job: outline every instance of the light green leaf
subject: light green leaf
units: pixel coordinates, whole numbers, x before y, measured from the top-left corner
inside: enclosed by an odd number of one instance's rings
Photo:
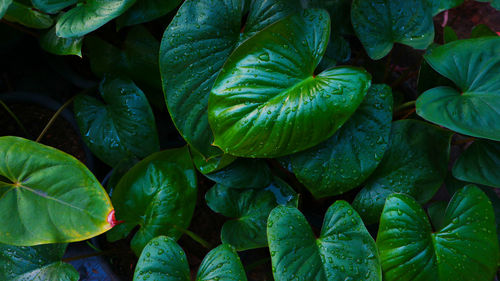
[[[392,97],[390,87],[383,85],[372,85],[366,97],[353,115],[334,135],[324,142],[308,150],[282,158],[280,162],[289,168],[316,198],[326,197],[343,193],[360,185],[375,169],[381,161],[388,144],[392,117]]]
[[[182,0],[137,0],[135,4],[124,13],[124,14],[117,18],[117,26],[120,28],[125,26],[129,26],[147,22],[154,20],[160,17],[165,15],[176,8],[182,1]]]
[[[493,280],[497,267],[499,249],[495,227],[494,215],[491,203],[483,192],[475,186],[467,186],[454,195],[446,210],[442,228],[433,232],[425,213],[417,202],[412,198],[403,194],[393,194],[388,198],[381,217],[377,243],[380,255],[385,280],[410,281],[423,281],[432,280],[447,281],[461,280],[465,281],[488,280]]]
[[[196,174],[190,158],[188,148],[184,147],[155,153],[138,163],[125,174],[113,191],[112,200],[116,208],[116,219],[126,221],[108,233],[108,240],[113,241],[126,237],[135,226],[140,225],[139,229],[131,241],[131,247],[138,257],[145,245],[153,238],[159,235],[166,235],[178,239],[189,225],[193,214],[196,201],[196,193],[197,189]]]
[[[35,8],[43,12],[51,14],[55,14],[64,9],[78,2],[78,0],[31,0],[32,3]]]
[[[329,35],[329,17],[327,11],[311,9],[284,19],[269,27],[244,42],[232,53],[215,83],[209,98],[208,117],[215,137],[214,144],[220,147],[225,153],[245,157],[269,158],[282,156],[310,148],[328,138],[347,121],[362,101],[370,85],[371,76],[364,69],[353,67],[338,67],[327,70],[314,77],[313,73],[325,50]]]
[[[221,241],[233,246],[239,251],[264,247],[267,247],[266,226],[267,219],[272,209],[278,205],[288,205],[297,207],[298,201],[298,197],[291,187],[278,178],[274,178],[273,182],[264,189],[238,189],[232,186],[225,186],[218,183],[206,193],[205,198],[209,207],[214,211],[233,219],[224,224],[221,231]]]
[[[53,22],[52,18],[50,16],[37,11],[26,5],[13,1],[9,6],[3,18],[8,21],[18,23],[27,27],[31,28],[40,29],[44,29],[48,28],[52,26]]]
[[[267,221],[267,233],[273,268],[273,274],[276,281],[301,280],[329,281],[336,280],[381,280],[381,272],[380,263],[375,243],[363,224],[362,220],[346,201],[337,201],[327,210],[320,236],[316,239],[304,216],[295,208],[291,207],[279,206],[272,211]]]
[[[0,19],[4,16],[12,2],[14,1],[12,0],[0,0]]]
[[[500,143],[491,141],[481,140],[477,140],[462,154],[460,155],[453,168],[453,176],[461,180],[474,183],[500,188]]]
[[[500,141],[500,91],[500,36],[455,41],[433,49],[431,53],[424,56],[426,60],[437,72],[453,81],[460,90],[450,87],[436,87],[425,92],[417,99],[416,106],[417,114],[427,120],[445,127],[462,134]]]
[[[360,214],[366,224],[377,223],[387,197],[393,193],[404,193],[415,197],[419,203],[423,204],[429,201],[444,181],[447,171],[450,148],[451,133],[447,131],[420,121],[412,120],[401,120],[393,123],[390,137],[389,146],[380,164],[364,184],[364,188],[360,191],[353,202],[353,206]]]
[[[355,31],[362,43],[368,55],[373,59],[380,59],[387,55],[392,48],[394,43],[399,43],[407,45],[417,49],[425,49],[434,41],[434,28],[431,9],[428,5],[427,1],[419,0],[407,0],[403,1],[393,0],[381,0],[377,1],[367,0],[353,0],[351,12],[351,20]]]
[[[93,174],[80,162],[71,156],[56,149],[18,137],[5,136],[0,138],[0,222],[0,242],[13,245],[31,246],[41,244],[80,241],[90,238],[109,230],[112,226],[108,221],[108,217],[113,210],[111,203],[107,194]]]
[[[81,51],[83,39],[82,37],[68,38],[57,37],[55,30],[55,26],[46,33],[40,37],[40,45],[44,50],[53,54],[60,55],[76,55],[82,57]]]
[[[104,162],[111,166],[115,166],[123,159],[133,156],[143,158],[159,150],[159,140],[152,110],[144,94],[132,81],[127,79],[106,77],[100,84],[99,91],[104,103],[91,96],[82,95],[78,96],[74,103],[74,109],[83,139],[95,155]]]

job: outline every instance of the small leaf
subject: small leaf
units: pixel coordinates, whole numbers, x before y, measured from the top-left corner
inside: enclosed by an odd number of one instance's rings
[[[492,36],[499,36],[494,31],[490,29],[487,25],[483,24],[479,24],[475,26],[474,27],[471,32],[470,37],[472,38],[476,38]]]
[[[3,17],[7,11],[9,7],[13,1],[14,0],[0,0],[0,19],[3,18]]]
[[[380,164],[364,184],[364,188],[357,195],[352,206],[359,212],[365,223],[369,224],[377,222],[387,197],[393,193],[404,193],[415,197],[419,203],[423,204],[429,201],[444,181],[447,171],[450,148],[451,133],[439,128],[420,121],[410,120],[401,120],[393,123],[391,131],[389,146]]]
[[[48,32],[41,36],[40,41],[40,45],[44,50],[53,54],[60,55],[76,55],[82,57],[81,51],[83,38],[81,37],[70,38],[66,38],[58,37],[55,31],[55,26],[48,31]]]
[[[446,26],[443,30],[444,43],[447,43],[459,40],[458,36],[453,28]]]
[[[465,281],[492,280],[496,272],[499,250],[495,227],[494,215],[491,203],[483,192],[475,186],[467,186],[454,195],[446,210],[442,228],[433,233],[425,213],[415,199],[403,194],[394,194],[388,197],[381,217],[377,241],[385,280],[390,281],[394,280],[403,281],[407,280],[418,281],[437,280],[444,281],[461,280]]]
[[[267,233],[273,268],[273,274],[276,281],[305,280],[381,280],[381,271],[379,259],[375,243],[363,224],[362,220],[346,201],[337,201],[327,210],[320,236],[317,240],[304,217],[296,208],[291,207],[279,206],[272,211],[267,222]]]
[[[117,24],[118,28],[139,24],[151,21],[156,19],[165,15],[176,8],[183,0],[171,0],[167,1],[163,0],[137,0],[135,4],[124,13],[124,14],[117,18]]]
[[[64,9],[78,2],[78,0],[31,0],[32,3],[35,8],[43,12],[51,14],[55,14]]]
[[[264,247],[267,247],[266,226],[267,219],[272,209],[278,205],[289,205],[297,207],[298,201],[298,197],[291,187],[281,180],[276,177],[271,184],[263,189],[238,189],[231,187],[217,184],[207,192],[205,196],[208,206],[214,211],[233,219],[224,224],[221,231],[221,241],[233,246],[239,251]]]
[[[0,242],[15,245],[30,246],[49,243],[57,243],[79,241],[94,237],[112,228],[107,219],[113,208],[107,194],[93,174],[80,162],[71,156],[56,149],[18,137],[5,136],[0,138],[0,223]]]
[[[462,154],[460,155],[453,168],[453,175],[458,179],[469,182],[500,188],[500,143],[486,140],[477,140]]]
[[[416,106],[417,114],[429,121],[448,128],[459,133],[493,140],[500,141],[500,118],[500,47],[500,36],[455,41],[433,49],[431,53],[424,56],[425,60],[439,73],[453,81],[460,90],[450,87],[436,87],[425,92],[417,99]]]
[[[52,26],[53,22],[52,18],[48,15],[42,13],[33,9],[30,7],[20,3],[13,1],[9,6],[3,18],[8,21],[18,23],[27,27],[37,29],[44,29],[48,28]]]
[[[104,103],[92,97],[83,95],[78,96],[74,103],[77,121],[82,135],[85,142],[96,156],[104,162],[111,166],[115,166],[123,159],[133,156],[143,158],[159,150],[159,140],[152,110],[144,94],[131,80],[119,78],[108,78],[102,79],[99,90]]]
[[[131,247],[138,257],[145,245],[153,238],[159,235],[166,235],[178,239],[189,225],[193,214],[196,201],[196,194],[197,188],[195,171],[190,158],[188,147],[176,149],[171,149],[155,153],[138,163],[125,174],[113,191],[112,199],[116,208],[116,216],[118,220],[124,220],[124,223],[117,226],[108,234],[108,240],[113,241],[126,237],[135,226],[140,225],[139,229],[131,241]]]

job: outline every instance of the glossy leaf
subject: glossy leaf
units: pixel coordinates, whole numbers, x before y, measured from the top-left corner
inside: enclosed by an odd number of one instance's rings
[[[55,30],[55,26],[46,33],[40,37],[40,45],[44,50],[53,54],[60,55],[76,55],[82,57],[81,51],[83,39],[82,37],[68,38],[57,37]]]
[[[334,135],[324,142],[308,150],[282,158],[280,162],[289,168],[316,198],[324,197],[343,193],[360,185],[375,169],[381,161],[388,144],[392,117],[392,98],[390,86],[382,85],[372,85],[366,97],[353,115]]]
[[[79,281],[79,274],[72,265],[62,262],[61,259],[66,249],[67,244],[54,244],[29,247],[21,246],[13,246],[0,244],[0,280],[13,281],[45,281],[49,280],[66,281]]]
[[[116,209],[116,219],[126,221],[116,227],[107,235],[110,242],[126,237],[135,226],[140,225],[139,229],[131,241],[131,247],[138,257],[145,245],[153,238],[159,235],[167,235],[177,239],[182,235],[184,229],[189,226],[195,208],[197,187],[196,180],[196,174],[190,158],[188,148],[184,147],[155,153],[138,163],[125,174],[113,191],[112,200]]]
[[[484,37],[480,38],[455,41],[433,49],[431,53],[424,56],[426,60],[437,72],[453,81],[460,90],[450,87],[436,87],[425,92],[417,99],[416,106],[417,114],[427,120],[457,132],[463,134],[500,141],[500,90],[500,37]]]
[[[197,151],[194,147],[190,146],[190,149],[194,164],[199,171],[205,175],[213,173],[220,171],[235,161],[237,157],[231,155],[225,154],[220,155],[209,158],[205,158],[201,153]]]
[[[434,41],[434,28],[431,8],[426,1],[418,0],[408,0],[404,1],[392,0],[380,0],[376,1],[368,0],[353,0],[351,12],[351,20],[355,31],[362,43],[368,55],[373,59],[380,59],[387,55],[392,48],[394,43],[399,43],[407,45],[417,49],[425,49]]]
[[[443,11],[454,8],[461,5],[464,1],[465,0],[427,0],[428,5],[430,5],[432,12],[433,17]]]
[[[500,188],[500,143],[491,141],[481,140],[477,140],[463,153],[459,157],[453,168],[453,175],[458,179],[469,182]]]
[[[18,137],[5,136],[0,138],[0,243],[28,246],[48,243],[69,242],[84,240],[95,236],[108,230],[112,227],[108,221],[108,216],[113,209],[107,194],[93,174],[80,162],[71,156],[56,149]]]
[[[254,159],[238,158],[228,166],[218,171],[206,174],[204,175],[211,180],[217,183],[235,188],[261,188],[269,185],[272,179],[271,171],[267,163],[261,159]]]
[[[40,29],[44,29],[48,28],[52,26],[53,22],[52,18],[48,15],[47,15],[35,10],[28,6],[15,1],[13,1],[9,6],[3,18],[8,21],[18,23],[24,26],[31,28]]]
[[[165,15],[176,8],[182,1],[182,0],[137,0],[136,3],[117,19],[117,23],[118,27],[128,26],[148,22],[158,18]]]
[[[217,79],[210,95],[208,111],[210,124],[215,136],[214,145],[218,146],[226,153],[237,156],[266,158],[283,156],[309,148],[327,139],[352,115],[363,99],[370,85],[370,76],[365,70],[354,67],[338,67],[327,70],[314,77],[313,73],[325,50],[329,34],[329,17],[327,11],[311,9],[289,17],[269,27],[242,43],[231,55]]]
[[[2,18],[7,11],[9,7],[13,1],[14,0],[0,0],[0,19]]]
[[[222,154],[222,151],[213,146],[213,135],[208,123],[207,112],[209,94],[213,84],[223,65],[236,46],[245,39],[270,25],[300,9],[299,0],[248,1],[249,5],[247,20],[243,22],[245,14],[245,0],[223,0],[219,1],[205,0],[186,0],[164,33],[160,51],[160,66],[166,102],[171,116],[177,128],[186,141],[206,158],[210,158]],[[243,33],[240,32],[244,26]]]
[[[114,78],[106,77],[100,84],[99,91],[104,102],[93,97],[84,95],[78,96],[74,103],[74,107],[77,119],[83,139],[95,155],[104,162],[111,166],[115,166],[123,159],[133,156],[143,158],[159,150],[159,140],[152,110],[144,94],[131,80],[120,78]]]
[[[403,194],[395,194],[388,197],[381,218],[377,242],[384,274],[384,280],[390,281],[394,280],[403,281],[407,280],[418,281],[437,280],[441,281],[456,280],[470,281],[481,280],[493,280],[497,265],[499,249],[495,228],[494,213],[490,202],[484,193],[474,186],[468,186],[455,194],[447,208],[442,228],[433,233],[425,213],[415,199]]]
[[[186,255],[180,246],[171,237],[159,236],[150,241],[142,253],[135,270],[134,281],[191,281],[190,272],[187,260]],[[239,281],[246,281],[245,271],[235,250],[231,246],[224,244],[217,247],[208,253],[203,260],[200,266],[195,281],[207,281],[211,280],[228,281],[238,280]]]
[[[41,11],[46,13],[53,14],[57,13],[63,9],[64,9],[78,2],[78,0],[31,0],[32,3],[35,8]]]
[[[447,171],[450,148],[451,133],[439,128],[420,121],[410,120],[401,120],[393,123],[390,137],[389,146],[380,164],[364,184],[364,188],[357,195],[352,206],[359,212],[365,223],[369,224],[377,222],[387,197],[393,193],[404,193],[413,196],[421,204],[428,202],[433,196],[444,181]]]
[[[226,186],[217,184],[206,193],[205,198],[209,207],[214,211],[233,219],[224,224],[221,231],[221,241],[233,246],[239,251],[264,247],[267,247],[266,226],[267,219],[272,209],[278,205],[288,205],[297,207],[298,201],[298,197],[291,187],[278,178],[274,178],[273,182],[264,189],[237,189],[232,186]]]
[[[319,281],[334,280],[381,280],[381,272],[380,263],[375,243],[363,224],[359,216],[346,201],[337,201],[327,210],[321,231],[320,237],[316,239],[304,216],[295,208],[291,207],[279,206],[272,211],[267,221],[267,233],[272,262],[274,279],[278,281],[293,280],[315,280]]]
[[[80,37],[97,29],[123,13],[135,3],[135,0],[88,0],[82,3],[81,3],[65,13],[60,17],[56,25],[56,34],[60,37],[68,38],[75,37]]]

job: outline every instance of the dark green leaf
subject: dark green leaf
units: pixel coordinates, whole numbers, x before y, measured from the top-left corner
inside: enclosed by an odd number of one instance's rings
[[[178,11],[176,16],[166,30],[163,37],[160,53],[160,67],[165,95],[170,114],[179,131],[186,141],[206,158],[222,154],[222,151],[211,145],[213,141],[213,135],[208,123],[207,110],[209,94],[213,84],[223,65],[233,50],[240,42],[273,23],[300,9],[299,0],[250,1],[247,22],[242,22],[245,15],[245,1],[241,0],[186,0]],[[243,34],[240,32],[244,26]]]
[[[399,43],[407,45],[417,49],[425,49],[434,41],[434,28],[431,9],[426,1],[418,0],[407,0],[403,1],[385,0],[376,1],[368,0],[354,0],[352,4],[351,19],[355,32],[361,41],[368,55],[373,59],[380,59],[387,55],[392,48],[394,43]]]
[[[226,167],[232,163],[238,158],[232,155],[224,154],[218,156],[214,156],[210,158],[206,158],[193,147],[190,145],[190,149],[194,164],[199,171],[205,175],[219,171],[225,167]]]
[[[444,181],[446,175],[450,148],[451,132],[439,128],[420,121],[410,120],[401,120],[393,123],[391,131],[389,146],[380,164],[364,184],[364,188],[358,193],[352,205],[360,214],[367,225],[377,222],[387,197],[393,193],[406,193],[416,198],[419,203],[425,203],[429,201]]]
[[[476,38],[492,36],[499,36],[494,31],[490,29],[487,25],[483,24],[478,24],[472,29],[470,37],[472,38]]]
[[[432,224],[434,227],[434,229],[440,229],[445,225],[443,225],[445,218],[445,211],[448,204],[444,201],[436,201],[429,205],[427,211]]]
[[[14,1],[10,0],[0,0],[0,19],[4,16],[12,2]]]
[[[439,86],[444,86],[442,85],[453,87],[453,82],[446,78],[441,75],[437,72],[424,60],[421,61],[418,77],[417,88],[418,93],[422,93],[432,88]],[[440,45],[434,43],[429,46],[426,52],[429,52]],[[446,27],[445,30],[446,33]],[[447,38],[450,39],[452,38]]]
[[[135,4],[122,15],[117,19],[117,23],[118,27],[128,26],[148,22],[158,18],[165,15],[177,7],[182,1],[182,0],[137,0]]]
[[[114,241],[125,237],[137,225],[141,226],[131,241],[131,246],[135,253],[139,256],[145,245],[153,238],[159,235],[167,235],[177,239],[182,235],[184,229],[189,226],[196,202],[196,174],[192,164],[188,148],[183,148],[167,150],[153,154],[137,164],[124,175],[113,192],[112,200],[116,208],[116,218],[125,222],[117,226],[108,233],[108,239]]]
[[[239,251],[263,247],[267,247],[266,226],[267,219],[272,209],[278,205],[289,205],[297,207],[298,201],[298,197],[291,187],[278,178],[274,178],[273,182],[264,189],[237,189],[232,186],[226,186],[217,184],[207,192],[205,196],[208,206],[214,211],[222,214],[233,219],[224,224],[221,231],[221,239],[223,243],[231,244]]]
[[[449,87],[437,87],[423,93],[417,100],[416,106],[417,114],[427,120],[463,134],[500,141],[500,91],[500,37],[486,37],[474,39],[460,40],[435,48],[428,54],[424,56],[427,62],[438,72],[453,81],[460,90]]]
[[[474,183],[500,188],[500,143],[486,140],[477,140],[459,157],[453,168],[453,176],[461,180]]]
[[[5,136],[0,138],[0,222],[0,242],[15,245],[31,246],[46,243],[69,242],[84,240],[95,236],[108,230],[112,227],[108,221],[108,216],[113,209],[107,194],[93,174],[80,162],[71,156],[56,149],[18,137]]]
[[[415,199],[403,194],[393,194],[388,198],[381,217],[377,242],[384,274],[384,280],[390,281],[394,280],[401,281],[409,280],[416,281],[438,280],[443,281],[461,280],[465,281],[492,280],[496,271],[499,251],[495,228],[494,215],[491,203],[483,192],[475,186],[468,186],[455,194],[447,208],[442,228],[433,232],[425,213]]]
[[[48,15],[42,13],[33,9],[30,7],[20,3],[14,1],[9,5],[7,10],[3,18],[4,19],[11,22],[15,22],[30,28],[40,29],[44,29],[48,28],[52,26],[53,22],[52,18]]]
[[[81,37],[70,38],[66,38],[58,37],[55,31],[55,27],[54,27],[48,31],[48,32],[41,36],[40,41],[40,46],[46,51],[58,55],[76,55],[82,57],[81,51],[83,38]]]
[[[454,30],[454,29],[448,26],[447,26],[443,28],[444,38],[444,43],[447,43],[455,41],[459,39],[458,36]]]
[[[313,72],[325,50],[329,34],[329,17],[326,11],[311,9],[289,17],[269,27],[242,43],[231,55],[217,78],[209,98],[208,118],[215,137],[214,144],[228,154],[245,157],[272,158],[282,156],[310,148],[331,136],[351,116],[362,101],[370,85],[370,76],[364,69],[353,67],[336,67],[314,76]]]
[[[35,8],[41,11],[46,13],[53,14],[57,13],[63,9],[64,9],[78,2],[78,0],[31,0],[32,3]]]
[[[432,15],[434,16],[438,14],[443,11],[459,6],[465,1],[463,0],[427,0],[427,4],[431,7]]]
[[[96,156],[104,162],[111,166],[115,166],[123,159],[133,156],[143,158],[159,150],[159,140],[152,110],[144,94],[131,80],[119,78],[111,78],[107,77],[101,82],[99,90],[104,103],[90,96],[80,95],[73,103],[81,133],[85,142]]]
[[[220,184],[237,188],[261,188],[270,184],[272,177],[271,170],[265,161],[261,159],[254,159],[238,158],[228,166],[218,171],[206,174],[205,176],[215,182]]]
[[[373,85],[362,103],[350,119],[330,138],[324,142],[308,150],[282,158],[280,162],[289,168],[316,198],[324,197],[343,193],[360,185],[375,169],[381,161],[388,144],[392,117],[392,98],[390,86],[382,85]]]

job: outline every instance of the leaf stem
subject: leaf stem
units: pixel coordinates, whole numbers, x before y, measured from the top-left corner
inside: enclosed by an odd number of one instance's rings
[[[213,247],[210,243],[198,235],[193,232],[186,229],[184,229],[174,225],[174,229],[175,228],[180,231],[184,234],[188,236],[195,241],[207,249],[212,249]]]
[[[76,97],[77,96],[74,96],[71,98],[62,105],[54,114],[44,128],[36,140],[36,142],[40,142],[40,141],[46,133],[50,128],[55,121],[58,116],[60,115],[63,110],[73,102]]]
[[[27,138],[31,139],[31,137],[27,130],[22,123],[15,114],[15,113],[11,111],[9,107],[1,100],[0,99],[0,104],[9,114],[16,122],[18,125],[22,130],[23,131]]]
[[[414,107],[416,102],[415,100],[411,101],[410,101],[402,104],[397,107],[396,107],[394,111],[397,112],[398,112],[409,107]]]
[[[102,250],[97,247],[92,243],[90,242],[92,241],[87,240],[86,243],[89,247],[93,249],[97,252],[102,252]]]

